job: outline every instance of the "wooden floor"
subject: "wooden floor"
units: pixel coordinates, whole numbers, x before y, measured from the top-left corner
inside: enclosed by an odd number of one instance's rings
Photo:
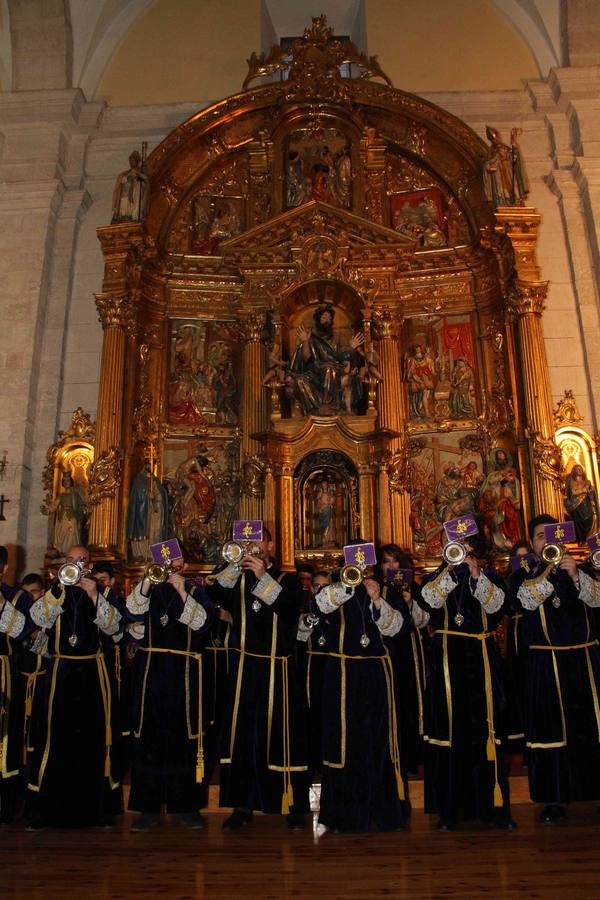
[[[525,779],[515,779],[513,815],[520,828],[512,834],[466,827],[451,833],[437,833],[434,821],[415,808],[410,829],[407,833],[355,835],[317,834],[315,829],[291,833],[280,817],[259,816],[238,835],[221,832],[225,811],[208,811],[206,831],[190,832],[169,818],[147,834],[130,833],[131,815],[127,814],[114,830],[25,832],[21,826],[0,829],[0,897],[5,898],[113,898],[259,898],[312,897],[335,898],[478,898],[547,898],[600,900],[600,817],[594,804],[574,805],[565,824],[545,827],[537,822],[538,808],[525,800]],[[414,799],[419,806],[419,789],[415,784]]]

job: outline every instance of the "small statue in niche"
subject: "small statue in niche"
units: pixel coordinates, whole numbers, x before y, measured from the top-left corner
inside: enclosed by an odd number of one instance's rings
[[[266,387],[272,385],[274,381],[276,386],[284,386],[286,379],[286,367],[287,363],[281,357],[282,350],[280,342],[274,342],[269,351],[269,367],[262,383]]]
[[[293,208],[299,206],[307,201],[309,192],[307,188],[306,180],[304,176],[302,160],[297,150],[290,150],[288,156],[286,178],[286,204],[288,208]]]
[[[349,145],[345,145],[336,152],[334,163],[335,167],[334,182],[334,190],[341,206],[348,209],[351,205],[352,171],[352,164]]]
[[[575,464],[565,481],[564,498],[565,509],[570,519],[574,522],[577,540],[581,545],[585,542],[592,532],[594,525],[594,521],[598,522],[598,506],[597,495],[594,487],[580,464]]]
[[[62,475],[61,482],[62,490],[52,502],[50,507],[51,523],[51,545],[58,556],[63,558],[69,549],[82,543],[82,528],[86,509],[84,501],[76,486],[73,478],[70,472],[66,471]]]
[[[141,154],[135,149],[129,157],[129,169],[118,175],[113,193],[112,206],[112,215],[111,224],[115,224],[142,220],[146,210],[148,190],[148,179],[144,172],[144,161]]]
[[[475,416],[474,397],[474,373],[472,368],[464,357],[458,357],[455,361],[450,384],[449,403],[450,417],[457,419]]]
[[[425,348],[420,343],[413,346],[407,354],[405,364],[405,380],[408,384],[410,410],[413,418],[424,419],[434,418],[434,395],[436,383],[436,362],[432,347]]]
[[[487,125],[486,135],[490,144],[490,157],[486,165],[485,174],[485,188],[486,196],[493,202],[496,207],[522,205],[528,194],[529,190],[522,162],[521,154],[517,142],[521,130],[517,128],[511,129],[510,146],[502,142],[500,135],[497,129]]]
[[[334,482],[324,479],[315,485],[314,497],[315,509],[315,534],[317,547],[331,547],[336,545],[336,487]]]

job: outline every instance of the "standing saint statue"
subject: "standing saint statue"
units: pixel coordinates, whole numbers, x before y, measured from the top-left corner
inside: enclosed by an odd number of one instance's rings
[[[315,494],[315,519],[316,547],[331,547],[336,545],[336,491],[335,484],[327,480],[323,480],[317,484]]]
[[[85,513],[85,504],[83,499],[76,487],[72,475],[68,472],[64,472],[62,476],[62,490],[52,502],[50,509],[52,534],[51,543],[59,557],[63,557],[71,547],[82,545],[82,525]]]
[[[166,491],[160,480],[152,474],[150,464],[147,460],[142,470],[134,477],[131,489],[127,513],[126,533],[131,542],[132,554],[137,559],[147,559],[149,545],[165,540],[168,536],[168,500]]]
[[[565,483],[565,508],[570,518],[574,522],[577,540],[582,545],[593,531],[594,519],[598,520],[598,505],[596,491],[581,465],[575,464],[567,477]]]
[[[124,222],[139,221],[144,217],[147,201],[148,189],[148,180],[143,170],[143,163],[141,154],[136,149],[129,157],[129,169],[118,175],[113,193],[111,225]]]

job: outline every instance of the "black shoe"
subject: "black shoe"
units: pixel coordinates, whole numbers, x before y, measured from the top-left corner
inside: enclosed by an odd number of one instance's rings
[[[446,832],[454,830],[455,826],[454,822],[448,819],[441,817],[437,824],[437,830],[444,832]]]
[[[287,813],[286,819],[287,827],[291,830],[303,830],[306,826],[306,820],[304,815],[299,813]]]
[[[155,826],[159,823],[159,815],[154,813],[142,813],[134,819],[131,827],[131,831],[138,832],[144,832]]]
[[[45,821],[41,819],[32,819],[27,825],[25,830],[29,832],[38,832],[42,831],[46,829],[47,825]]]
[[[547,824],[554,824],[566,816],[566,809],[564,806],[557,804],[547,804],[539,815],[540,822]]]
[[[207,826],[205,820],[199,812],[188,813],[183,814],[178,817],[181,824],[188,829],[193,830],[198,830],[203,829]]]
[[[491,823],[492,827],[498,830],[513,831],[517,829],[518,827],[517,823],[509,816],[501,816],[492,820]]]
[[[222,823],[222,831],[237,831],[241,829],[252,820],[252,811],[235,808],[230,816]]]

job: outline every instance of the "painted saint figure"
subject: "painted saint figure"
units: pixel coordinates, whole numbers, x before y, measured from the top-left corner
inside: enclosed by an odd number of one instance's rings
[[[62,476],[62,490],[52,503],[51,507],[52,525],[52,544],[60,557],[64,556],[70,547],[81,543],[81,534],[83,521],[85,513],[85,504],[75,485],[73,478],[69,472],[64,472]]]

